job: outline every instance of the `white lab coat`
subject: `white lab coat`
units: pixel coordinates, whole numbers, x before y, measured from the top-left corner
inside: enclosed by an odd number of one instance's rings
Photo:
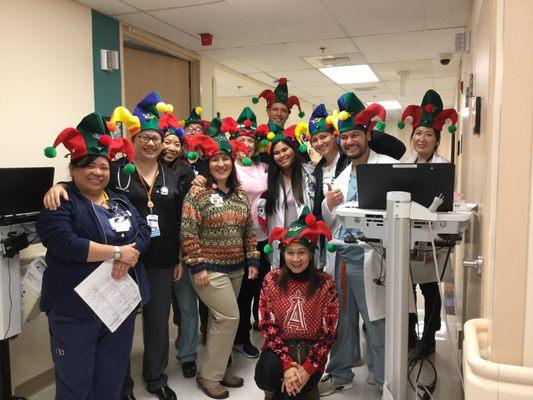
[[[385,317],[385,287],[377,284],[372,281],[380,276],[381,264],[381,256],[374,250],[365,246],[364,251],[364,272],[365,292],[369,317],[372,322]],[[322,207],[323,219],[330,228],[333,234],[337,232],[341,225],[340,220],[335,213],[335,208],[330,211],[325,198],[322,203]],[[350,163],[341,173],[336,179],[332,186],[341,190],[346,201],[352,167]],[[367,164],[385,164],[398,163],[398,161],[386,155],[376,153],[371,150]],[[326,270],[330,275],[334,276],[335,260],[335,253],[328,252]]]
[[[433,282],[437,282],[437,278],[435,272],[433,257],[432,253],[428,252],[432,246],[420,245],[421,250],[426,251],[425,258],[428,260],[424,262],[420,261],[411,261],[411,268],[414,285],[417,284]],[[450,161],[441,156],[436,151],[429,163],[449,163]],[[444,265],[446,251],[437,253],[440,274],[442,272]],[[415,152],[403,160],[404,163],[415,163],[417,158],[417,153]]]
[[[310,163],[306,163],[302,165],[303,183],[303,203],[299,203],[296,200],[296,207],[297,215],[301,215],[302,212],[305,206],[308,206],[311,212],[313,211],[314,197],[316,189],[317,191],[315,178],[312,173],[315,167]],[[271,215],[267,217],[268,236],[274,227],[284,227],[285,219],[285,215],[284,196],[280,185],[277,189],[279,192],[276,211]],[[279,243],[280,242],[276,241],[272,244],[273,251],[270,257],[271,265],[272,268],[278,268],[280,264]],[[318,256],[318,251],[314,256]],[[272,190],[272,188],[268,188],[268,190]]]

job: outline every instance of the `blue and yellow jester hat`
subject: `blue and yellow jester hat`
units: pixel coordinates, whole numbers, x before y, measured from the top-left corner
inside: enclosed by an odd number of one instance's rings
[[[322,103],[316,107],[311,116],[308,127],[310,135],[313,136],[319,133],[323,132],[327,132],[333,134],[336,130],[331,116],[327,112],[324,104]]]
[[[268,124],[263,124],[257,127],[256,132],[257,136],[261,138],[260,143],[260,150],[264,149],[265,152],[269,153],[271,148],[278,142],[283,141],[292,146],[298,148],[299,152],[303,153],[307,152],[307,147],[306,142],[308,142],[310,138],[307,127],[307,123],[303,122],[298,124],[294,124],[285,129],[282,128],[270,121]]]
[[[153,91],[139,102],[134,110],[133,114],[139,118],[141,126],[140,131],[153,130],[158,132],[160,131],[159,124],[159,118],[165,113],[171,113],[173,110],[173,106],[163,102],[158,92]]]

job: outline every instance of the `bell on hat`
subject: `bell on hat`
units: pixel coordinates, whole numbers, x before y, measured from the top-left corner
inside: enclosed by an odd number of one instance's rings
[[[299,110],[298,117],[303,118],[306,114],[301,110],[301,106],[298,97],[294,96],[289,96],[288,94],[287,79],[282,77],[278,79],[278,84],[274,91],[267,89],[263,90],[257,97],[252,97],[252,101],[255,105],[259,102],[259,98],[264,98],[267,102],[267,108],[269,108],[275,103],[280,103],[286,105],[288,108],[290,113],[293,106],[297,106]]]

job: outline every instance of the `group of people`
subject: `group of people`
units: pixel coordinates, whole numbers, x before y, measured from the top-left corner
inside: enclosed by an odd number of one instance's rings
[[[215,118],[209,122],[202,119],[200,106],[193,109],[186,120],[178,120],[156,91],[142,99],[132,112],[119,106],[108,121],[96,113],[89,114],[74,128],[64,129],[44,155],[53,158],[60,143],[70,151],[70,181],[57,183],[46,195],[36,229],[47,251],[41,305],[49,320],[51,349],[55,367],[57,399],[134,399],[130,360],[136,312],[132,314],[112,333],[73,289],[106,260],[113,260],[112,279],[120,280],[129,274],[140,288],[143,331],[143,379],[148,391],[161,399],[176,399],[176,393],[168,386],[166,370],[170,348],[169,317],[172,308],[178,331],[175,348],[185,378],[195,377],[199,388],[210,398],[228,398],[228,388],[243,387],[243,379],[231,373],[232,348],[257,359],[255,381],[267,399],[316,399],[353,386],[353,369],[361,360],[359,316],[363,319],[367,351],[368,383],[382,390],[384,370],[384,286],[375,278],[382,278],[381,259],[371,246],[332,246],[328,241],[355,234],[343,227],[335,210],[347,201],[357,200],[356,165],[364,163],[398,163],[406,149],[400,140],[383,132],[386,113],[381,104],[364,105],[353,92],[344,93],[338,100],[339,109],[329,114],[321,103],[308,121],[284,128],[292,107],[300,107],[297,97],[288,95],[287,81],[281,77],[275,91],[265,90],[253,102],[266,99],[268,122],[260,125],[249,106],[237,117]],[[443,124],[451,119],[451,132],[458,117],[454,110],[444,110],[439,94],[429,89],[420,106],[407,106],[401,121],[411,118],[413,155],[407,162],[448,162],[437,154]],[[412,278],[426,297],[426,318],[422,340],[428,355],[435,350],[434,336],[440,325],[440,307],[437,284]],[[260,350],[251,342],[251,329],[261,330],[265,340]],[[197,361],[198,330],[205,345],[202,359]],[[412,320],[410,336],[415,336],[416,315]]]

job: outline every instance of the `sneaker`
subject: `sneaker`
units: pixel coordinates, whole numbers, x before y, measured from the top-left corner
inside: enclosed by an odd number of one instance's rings
[[[322,378],[318,384],[318,388],[320,396],[322,397],[330,395],[337,391],[352,389],[353,385],[353,381],[343,382],[337,378],[329,374],[327,374]]]
[[[367,377],[366,383],[369,385],[375,385],[375,381],[373,373],[369,372],[368,376]]]
[[[242,353],[245,357],[250,358],[258,358],[260,353],[258,349],[250,342],[249,341],[242,344],[234,344],[233,347],[238,351]]]

